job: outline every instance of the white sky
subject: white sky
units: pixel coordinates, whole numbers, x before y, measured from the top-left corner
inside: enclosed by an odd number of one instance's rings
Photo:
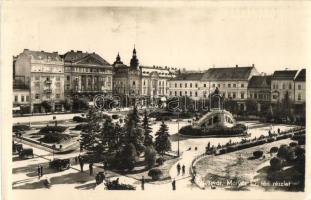
[[[5,10],[4,24],[6,28],[5,37],[5,45],[10,56],[19,54],[25,48],[33,50],[57,51],[61,53],[71,50],[79,50],[97,53],[112,64],[119,51],[124,63],[128,64],[135,43],[140,63],[144,65],[163,65],[191,69],[206,69],[214,65],[218,67],[239,65],[243,66],[250,65],[254,63],[258,71],[270,73],[278,69],[299,69],[310,65],[310,52],[311,48],[310,41],[310,6],[307,2],[290,5],[284,3],[275,3],[271,1],[264,4],[253,6],[243,3],[237,3],[229,6],[224,3],[210,3],[206,6],[200,7],[129,7],[37,7],[33,6],[21,7],[12,7]]]

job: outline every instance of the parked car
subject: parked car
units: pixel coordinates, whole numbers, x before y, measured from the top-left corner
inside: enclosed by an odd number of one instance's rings
[[[23,150],[23,145],[22,144],[14,143],[13,146],[13,153],[21,153],[19,152]]]
[[[34,157],[33,150],[32,148],[28,148],[26,149],[22,149],[19,153],[19,157],[22,159],[33,158]]]
[[[49,167],[56,169],[58,169],[60,171],[66,170],[70,168],[70,159],[55,159],[51,161],[50,160]]]

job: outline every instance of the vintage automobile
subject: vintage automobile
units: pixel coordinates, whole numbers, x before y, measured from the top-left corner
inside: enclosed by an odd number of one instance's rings
[[[23,150],[23,145],[22,144],[14,143],[13,146],[13,153],[18,153]]]
[[[22,159],[33,158],[34,157],[33,150],[32,148],[25,148],[27,149],[22,149],[19,153],[19,157]]]
[[[49,167],[56,169],[60,171],[66,170],[70,168],[70,159],[55,159],[51,161],[50,160]]]

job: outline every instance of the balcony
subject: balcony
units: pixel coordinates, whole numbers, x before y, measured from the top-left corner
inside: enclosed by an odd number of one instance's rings
[[[45,80],[45,84],[51,84],[53,82],[50,80]]]
[[[45,88],[44,93],[48,94],[52,93],[52,89],[46,89]]]

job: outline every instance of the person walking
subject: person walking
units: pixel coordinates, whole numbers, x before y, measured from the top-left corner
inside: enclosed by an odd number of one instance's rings
[[[80,157],[79,163],[80,165],[80,169],[82,173],[83,171],[84,162],[82,158]]]
[[[177,165],[177,175],[181,174],[180,173],[181,167],[179,163]]]
[[[41,169],[39,164],[37,167],[38,180],[39,178],[40,180],[41,174]]]
[[[43,167],[44,166],[40,165],[40,177],[43,177]]]
[[[175,179],[173,179],[172,184],[172,189],[175,190],[176,190],[176,183]]]
[[[142,176],[141,183],[141,189],[144,190],[144,186],[145,182],[144,176]]]
[[[89,169],[90,175],[93,175],[93,163],[90,163],[89,165]]]
[[[185,165],[182,165],[182,175],[185,175]]]

